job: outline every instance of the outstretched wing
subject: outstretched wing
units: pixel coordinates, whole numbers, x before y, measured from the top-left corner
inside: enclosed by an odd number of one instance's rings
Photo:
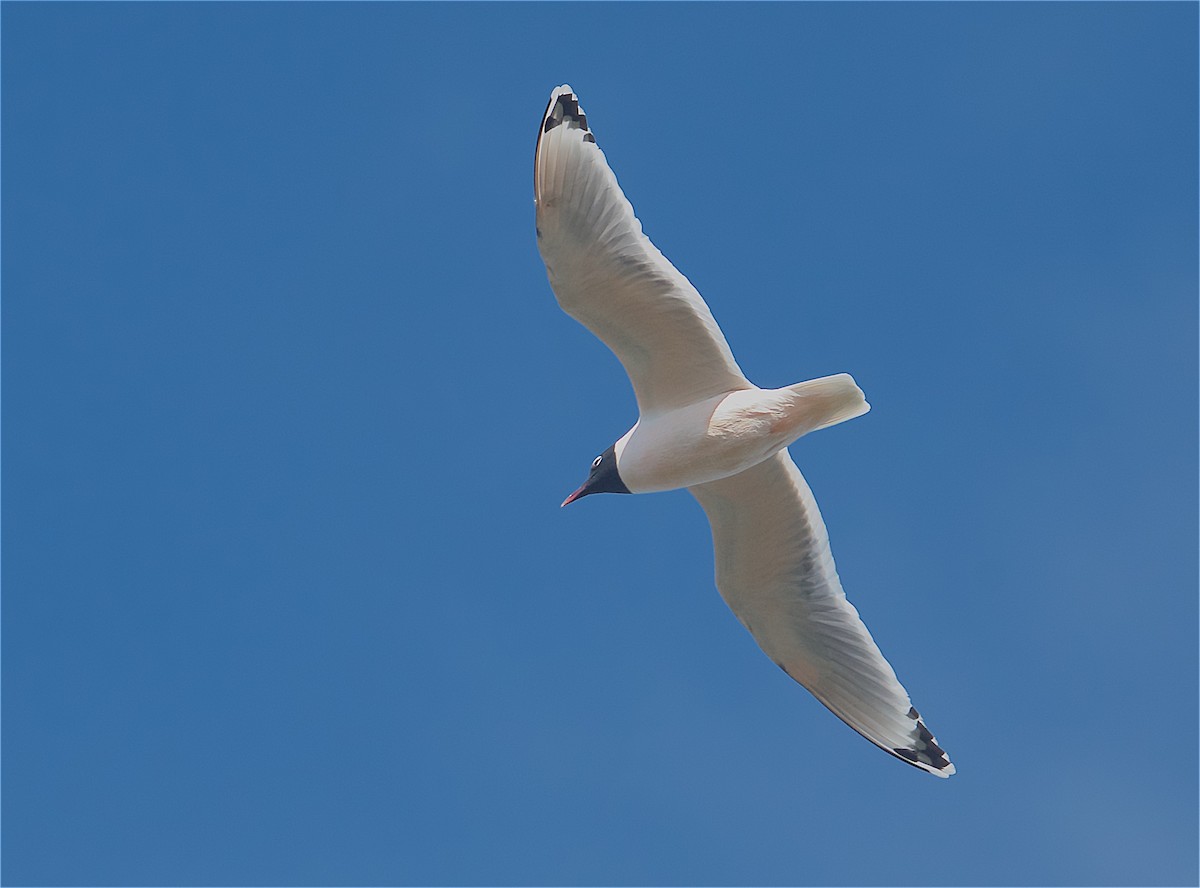
[[[603,341],[620,360],[631,380],[641,412],[679,407],[721,393],[750,387],[709,309],[695,288],[659,251],[646,236],[587,124],[587,119],[569,85],[554,89],[538,137],[535,159],[535,197],[538,244],[560,307]]]
[[[831,554],[826,529],[807,483],[786,449],[752,468],[727,478],[690,488],[707,513],[713,531],[718,589],[727,603],[772,660],[847,724],[882,749],[923,770],[944,778],[956,770],[928,729],[842,589]]]

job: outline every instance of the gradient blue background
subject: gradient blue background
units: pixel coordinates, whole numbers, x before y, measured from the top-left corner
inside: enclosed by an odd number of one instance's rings
[[[8,884],[855,884],[1195,884],[1197,877],[1197,9],[1196,5],[3,5],[3,877]],[[960,771],[944,782],[902,765],[854,735],[763,657],[714,592],[708,525],[686,492],[558,504],[636,412],[616,359],[555,306],[534,244],[531,180],[534,138],[550,88],[569,81],[651,237],[705,294],[748,374],[764,386],[850,370],[875,406],[866,417],[800,441],[792,449],[821,502],[846,589]]]

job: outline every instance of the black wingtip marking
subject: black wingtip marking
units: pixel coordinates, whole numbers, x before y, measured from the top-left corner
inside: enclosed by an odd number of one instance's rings
[[[595,143],[595,139],[591,132],[585,132],[584,137],[584,141],[587,142]]]
[[[951,765],[947,755],[924,724],[918,718],[917,725],[917,739],[912,748],[895,748],[891,751],[899,757],[911,763],[928,766],[936,770],[943,770]],[[910,709],[909,717],[914,717],[915,709]]]
[[[559,97],[559,104],[563,110],[563,120],[574,120],[582,129],[587,130],[588,128],[585,114],[581,111],[577,97],[572,94],[564,94]]]
[[[910,706],[910,709],[907,714],[910,719],[916,720],[920,720],[920,715],[915,708]]]
[[[562,93],[548,111],[543,126],[544,133],[567,121],[573,122],[575,127],[585,131],[585,140],[590,136],[585,113],[580,109],[577,97],[570,93]],[[589,140],[594,142],[594,136]]]

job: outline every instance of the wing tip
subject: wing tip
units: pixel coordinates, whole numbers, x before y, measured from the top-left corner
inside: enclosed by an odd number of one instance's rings
[[[547,163],[554,164],[547,159],[550,152],[543,146],[550,141],[561,147],[564,143],[561,137],[568,133],[580,133],[582,143],[590,143],[595,147],[596,140],[588,125],[586,114],[580,106],[578,95],[565,83],[552,90],[548,104],[538,131],[534,155],[534,184],[535,206],[541,209],[543,189],[553,184],[545,179],[544,168]],[[546,140],[547,134],[557,130],[552,140]],[[571,142],[577,141],[573,135]]]
[[[941,748],[915,708],[910,706],[907,716],[916,722],[911,746],[886,749],[893,755],[910,764],[936,776],[946,778],[956,773],[956,769],[945,751]]]
[[[916,722],[910,735],[910,743],[905,746],[894,747],[873,735],[837,708],[823,695],[817,693],[803,682],[799,682],[809,690],[817,700],[849,727],[875,746],[907,764],[940,778],[947,778],[956,773],[956,768],[924,723],[922,718],[915,708],[910,705],[907,717]],[[784,670],[793,680],[798,681],[787,669],[780,664]]]
[[[580,106],[578,97],[568,84],[563,84],[552,91],[542,125],[542,133],[546,133],[558,126],[565,124],[568,129],[579,129],[583,131],[585,140],[594,142],[594,135],[590,140],[591,133],[587,123],[586,114]]]

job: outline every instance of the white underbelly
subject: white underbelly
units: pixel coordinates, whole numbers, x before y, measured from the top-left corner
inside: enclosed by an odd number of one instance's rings
[[[633,493],[644,493],[683,488],[730,476],[753,466],[785,447],[790,440],[784,417],[773,407],[772,393],[756,389],[729,393],[670,412],[643,416],[618,447],[618,461],[621,478]]]

